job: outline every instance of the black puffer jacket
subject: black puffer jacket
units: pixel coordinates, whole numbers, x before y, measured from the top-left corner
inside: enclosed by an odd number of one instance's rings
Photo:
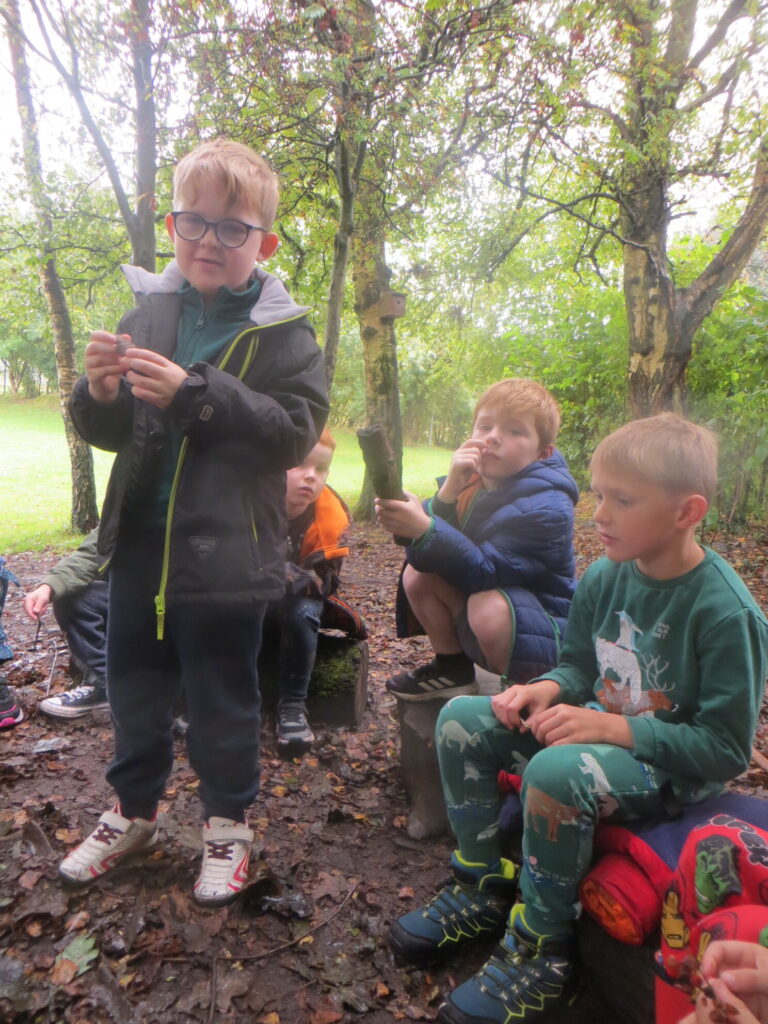
[[[169,503],[158,611],[161,618],[166,602],[215,600],[244,601],[275,599],[283,594],[285,551],[285,470],[300,463],[318,438],[329,412],[322,355],[302,307],[295,305],[277,278],[256,269],[263,288],[247,322],[237,326],[222,347],[216,367],[200,361],[188,369],[189,377],[165,411],[133,398],[130,387],[124,381],[115,403],[97,403],[89,395],[87,377],[77,381],[69,406],[79,433],[95,446],[118,453],[109,482],[99,532],[99,550],[107,562],[112,556],[124,515],[155,470],[172,422],[183,438]],[[130,334],[135,346],[152,349],[172,359],[181,305],[178,289],[184,279],[173,262],[158,276],[134,267],[123,267],[139,304],[122,319],[118,331]]]

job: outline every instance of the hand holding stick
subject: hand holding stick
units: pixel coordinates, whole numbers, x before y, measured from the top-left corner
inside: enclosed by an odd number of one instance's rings
[[[357,430],[358,442],[362,452],[365,465],[375,493],[377,497],[400,500],[407,500],[399,482],[396,462],[384,428],[379,423]]]

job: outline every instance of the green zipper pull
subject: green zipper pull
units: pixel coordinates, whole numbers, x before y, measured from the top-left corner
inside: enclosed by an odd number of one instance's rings
[[[155,602],[157,621],[157,630],[156,637],[159,641],[164,639],[165,609],[165,604],[164,597],[158,594],[155,598]]]

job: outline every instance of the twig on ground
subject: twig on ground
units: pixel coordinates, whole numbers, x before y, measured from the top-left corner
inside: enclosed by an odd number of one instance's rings
[[[212,958],[211,971],[210,996],[208,1019],[208,1024],[213,1024],[216,1002],[217,988],[217,973],[218,957],[215,953]]]
[[[251,961],[270,957],[277,953],[293,946],[300,942],[308,936],[313,934],[329,923],[333,918],[337,916],[356,891],[360,883],[356,882],[336,909],[322,921],[303,935],[283,944],[261,953],[241,955],[233,954],[227,960],[234,961]],[[208,1017],[208,1024],[212,1024],[214,1018],[217,981],[217,974],[218,956],[214,955],[212,960],[209,1010]],[[184,958],[174,958],[175,962]]]
[[[234,954],[230,957],[234,961],[248,961],[271,957],[273,955],[297,944],[309,936],[317,932],[337,916],[358,889],[360,883],[357,881],[336,909],[326,918],[308,931],[304,935],[300,936],[295,939],[263,952],[254,954],[248,954],[241,956]]]

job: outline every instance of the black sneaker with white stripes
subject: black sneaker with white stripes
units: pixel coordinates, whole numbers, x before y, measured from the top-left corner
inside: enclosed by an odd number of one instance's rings
[[[415,670],[398,673],[386,682],[386,689],[398,698],[407,701],[423,701],[442,698],[448,699],[461,694],[474,694],[478,692],[474,674],[474,665],[467,658],[467,665],[454,669],[446,669],[436,658]]]

